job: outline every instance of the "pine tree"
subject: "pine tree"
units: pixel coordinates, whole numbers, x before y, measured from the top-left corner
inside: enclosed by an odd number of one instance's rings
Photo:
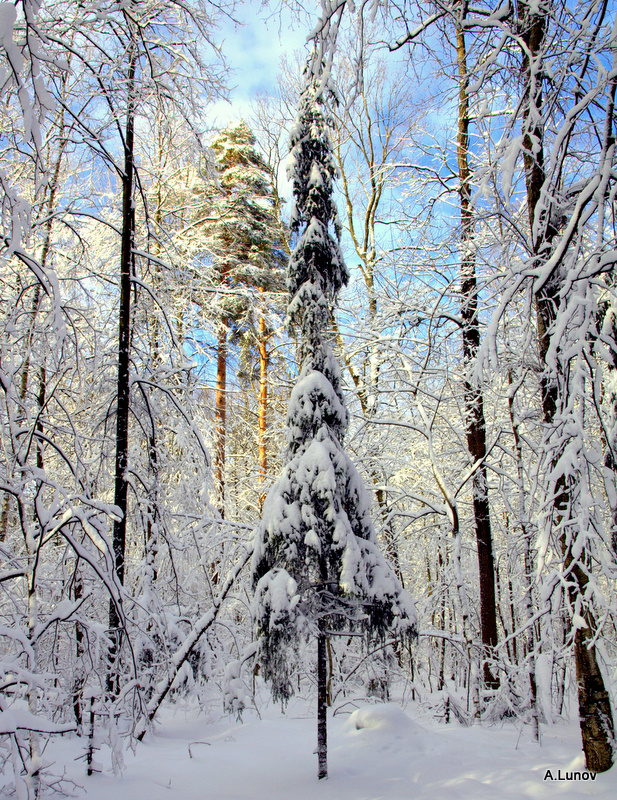
[[[296,666],[299,641],[317,637],[318,717],[318,778],[327,777],[326,683],[327,674],[326,641],[330,632],[363,629],[370,638],[382,639],[388,629],[398,636],[412,638],[416,631],[416,618],[412,602],[378,548],[370,516],[370,502],[361,478],[342,447],[348,417],[341,391],[340,372],[330,344],[333,337],[331,314],[339,291],[349,278],[339,246],[340,225],[332,195],[336,169],[331,148],[319,79],[313,75],[301,95],[298,114],[290,135],[291,152],[288,167],[295,199],[291,228],[301,234],[290,258],[287,279],[289,295],[288,320],[298,340],[301,367],[298,381],[292,393],[288,407],[286,464],[265,501],[262,524],[258,530],[252,564],[255,621],[259,644],[258,656],[263,675],[271,684],[274,699],[287,700],[293,692],[291,678]]]
[[[229,333],[256,327],[253,317],[258,315],[260,331],[255,337],[262,345],[262,358],[266,358],[265,343],[268,333],[262,309],[258,311],[253,292],[246,290],[257,288],[261,293],[282,287],[282,264],[277,247],[278,223],[271,201],[272,189],[267,167],[255,146],[255,136],[243,120],[224,129],[212,144],[221,192],[207,213],[217,220],[208,226],[208,248],[212,254],[215,271],[214,279],[220,291],[220,317],[217,327],[217,380],[215,406],[214,472],[219,512],[224,518],[227,368]]]

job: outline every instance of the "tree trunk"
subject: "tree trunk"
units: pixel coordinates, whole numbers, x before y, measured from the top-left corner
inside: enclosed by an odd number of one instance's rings
[[[268,336],[266,328],[265,316],[262,310],[259,320],[259,343],[260,379],[258,405],[258,450],[259,472],[259,511],[261,512],[265,498],[265,487],[267,472],[267,423],[269,355],[267,347]]]
[[[215,440],[214,449],[215,467],[214,472],[216,499],[216,503],[221,519],[225,519],[225,466],[226,444],[226,383],[227,361],[227,327],[228,321],[225,317],[221,321],[218,334],[216,391],[215,398]]]
[[[134,263],[134,236],[135,218],[133,204],[134,164],[134,135],[136,48],[134,37],[129,51],[128,78],[128,99],[123,148],[124,152],[124,168],[122,178],[122,220],[120,266],[120,290],[118,352],[116,435],[115,479],[114,502],[120,512],[120,518],[114,521],[113,542],[114,568],[119,585],[124,585],[127,517],[128,484],[127,475],[129,438],[128,429],[130,402],[130,343],[131,321],[131,280]],[[110,598],[109,611],[109,640],[107,689],[110,696],[117,696],[120,687],[118,665],[121,631],[121,621],[116,603]]]
[[[587,608],[583,616],[585,624],[584,628],[577,625],[574,637],[574,647],[579,709],[579,719],[587,769],[596,772],[602,772],[610,769],[614,762],[613,742],[614,730],[612,711],[609,697],[597,658],[597,653],[594,640],[596,625],[591,609]],[[564,568],[572,570],[571,574],[575,579],[574,585],[570,584],[569,592],[571,604],[575,603],[580,594],[584,594],[588,581],[588,577],[577,562],[574,562],[570,548],[564,561]]]
[[[522,25],[522,37],[527,47],[523,52],[523,72],[526,79],[523,123],[524,133],[523,142],[528,212],[531,234],[532,252],[539,266],[547,258],[558,232],[551,223],[548,209],[541,210],[540,199],[545,179],[541,114],[543,100],[541,83],[536,81],[541,72],[538,68],[546,27],[546,16],[532,11],[528,4],[520,2],[519,19]],[[574,632],[574,644],[581,732],[587,768],[599,772],[609,770],[613,763],[613,719],[609,698],[597,658],[594,638],[596,627],[592,611],[588,606],[582,614],[586,627],[577,626]],[[552,329],[556,320],[561,286],[558,274],[553,274],[536,295],[538,346],[541,368],[541,391],[544,422],[550,430],[562,400],[558,375],[548,369],[547,354],[551,343]],[[574,609],[584,597],[588,578],[580,563],[587,555],[583,552],[575,558],[572,552],[574,542],[567,542],[565,529],[570,513],[570,498],[573,488],[562,474],[555,485],[552,527],[562,530],[560,535],[564,568],[570,577],[568,592],[570,603]]]
[[[617,561],[617,482],[615,473],[617,469],[617,319],[614,308],[608,299],[599,304],[598,313],[598,328],[601,332],[602,340],[610,354],[610,360],[605,364],[609,376],[602,387],[602,405],[608,409],[608,423],[603,437],[604,449],[604,479],[607,490],[607,497],[611,507],[611,514],[612,522],[610,530],[610,539],[614,557]],[[609,272],[605,279],[609,287],[614,291],[617,285],[617,276]],[[595,400],[600,406],[600,397]]]
[[[72,698],[73,710],[76,722],[78,735],[82,735],[83,731],[83,691],[86,678],[83,661],[86,647],[86,631],[82,623],[78,621],[75,624],[75,642],[76,646],[75,655],[75,670],[72,688]],[[77,601],[83,597],[84,591],[83,579],[78,558],[75,568],[73,584],[74,599]]]
[[[318,779],[328,778],[327,769],[327,635],[325,629],[325,620],[320,619],[317,641],[317,741],[318,767]]]
[[[45,269],[51,245],[51,235],[54,216],[55,200],[59,184],[62,161],[67,142],[67,138],[61,138],[53,172],[48,184],[49,195],[44,205],[45,222],[44,226],[45,236],[42,247],[39,262],[41,269]],[[37,283],[35,287],[31,307],[31,318],[28,325],[25,343],[25,357],[21,373],[19,397],[21,405],[24,406],[22,412],[25,418],[25,405],[29,379],[31,352],[34,330],[41,300],[41,284]],[[10,519],[11,505],[11,495],[6,492],[0,514],[0,542],[5,541]],[[55,123],[62,132],[64,126],[64,111],[62,108]],[[67,80],[63,79],[63,87]]]
[[[537,698],[536,660],[536,641],[534,621],[533,577],[534,573],[533,556],[531,548],[531,533],[528,529],[524,504],[524,495],[525,491],[523,465],[523,455],[518,423],[514,411],[514,394],[508,393],[509,411],[514,442],[514,451],[516,455],[517,472],[518,520],[521,529],[523,540],[524,588],[524,605],[527,628],[525,648],[528,661],[528,672],[530,692],[530,704],[534,737],[536,741],[540,741],[540,722]],[[508,377],[509,386],[512,386],[512,376],[509,371]]]
[[[462,18],[456,29],[457,56],[459,79],[459,96],[457,142],[457,155],[459,175],[459,193],[461,220],[461,310],[463,351],[466,374],[464,385],[467,444],[472,464],[479,464],[473,476],[472,488],[479,575],[481,635],[484,652],[483,680],[487,688],[496,689],[500,685],[497,674],[490,664],[497,642],[497,618],[495,592],[495,573],[486,468],[486,431],[482,391],[472,374],[480,344],[480,333],[478,315],[478,297],[474,247],[474,222],[471,201],[471,178],[468,159],[469,129],[469,107],[466,45],[461,21],[466,11],[466,3],[462,3]]]

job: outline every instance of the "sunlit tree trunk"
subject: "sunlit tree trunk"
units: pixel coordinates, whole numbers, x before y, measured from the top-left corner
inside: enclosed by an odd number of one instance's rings
[[[268,380],[269,355],[267,346],[268,336],[264,312],[262,311],[259,318],[258,348],[259,352],[260,374],[258,405],[258,451],[259,473],[259,510],[261,511],[265,499],[268,464],[267,441]]]
[[[214,474],[216,498],[216,506],[219,512],[221,519],[225,519],[225,484],[226,440],[226,418],[227,404],[226,400],[227,384],[227,319],[225,318],[220,321],[217,344],[217,365],[215,403],[215,431],[214,454]]]

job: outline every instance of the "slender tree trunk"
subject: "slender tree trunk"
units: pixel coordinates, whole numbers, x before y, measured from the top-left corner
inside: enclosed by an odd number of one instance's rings
[[[519,429],[514,410],[514,397],[510,392],[508,396],[510,418],[513,434],[517,468],[518,520],[521,529],[523,540],[524,588],[524,605],[527,628],[526,639],[526,650],[528,662],[528,672],[530,692],[530,704],[534,737],[536,741],[540,741],[540,722],[537,698],[536,661],[536,641],[534,623],[533,576],[534,572],[533,557],[531,546],[531,534],[526,523],[526,517],[524,499],[525,487],[524,480],[522,447],[520,438]],[[510,372],[508,376],[510,387],[512,384],[512,377]]]
[[[608,296],[599,303],[597,315],[597,329],[610,356],[606,363],[609,378],[603,382],[602,391],[604,396],[601,404],[607,408],[609,419],[604,439],[605,451],[604,479],[609,503],[611,507],[612,523],[610,531],[613,556],[617,561],[617,482],[615,473],[617,469],[617,387],[616,383],[617,369],[617,321],[615,301],[610,299],[617,287],[617,277],[614,270],[605,275]],[[605,152],[615,154],[615,100],[617,92],[617,79],[613,79],[607,104],[604,136],[606,145]],[[606,208],[600,209],[599,220],[600,230],[597,237],[597,246],[601,247],[605,240],[605,228],[611,230],[610,225],[605,226]],[[613,53],[613,66],[617,65],[617,53]]]
[[[445,671],[446,638],[443,636],[438,644],[440,649],[439,664],[439,677],[438,690],[442,691],[446,688]],[[441,591],[439,622],[439,629],[446,632],[446,591]],[[444,561],[440,547],[438,551],[437,575],[444,575]],[[446,708],[446,715],[449,715],[449,708]]]
[[[327,757],[327,701],[328,697],[327,686],[327,635],[325,629],[325,620],[320,619],[317,640],[317,741],[318,767],[318,779],[328,778]]]
[[[41,298],[41,285],[37,283],[34,290],[31,306],[30,316],[25,342],[25,358],[22,368],[20,382],[19,398],[21,407],[19,414],[22,421],[26,419],[26,398],[30,375],[31,351],[36,320],[39,310]],[[7,492],[4,497],[0,519],[0,541],[5,541],[8,530],[11,507],[11,495]],[[51,213],[52,209],[51,200],[47,203],[48,217],[47,231],[40,262],[44,269],[49,247],[51,232]],[[55,185],[52,181],[52,192]]]
[[[447,508],[454,542],[454,547],[452,564],[458,597],[462,613],[462,625],[463,635],[465,639],[469,672],[469,677],[467,685],[467,708],[475,717],[479,712],[479,678],[476,674],[473,649],[473,634],[471,626],[471,608],[468,600],[462,565],[462,541],[456,497],[447,485],[437,466],[437,459],[433,447],[431,426],[426,414],[420,404],[419,410],[424,422],[432,471]]]
[[[152,480],[148,493],[146,527],[144,547],[145,573],[145,591],[149,595],[156,585],[158,576],[157,559],[159,548],[159,522],[160,514],[159,491],[159,450],[157,436],[157,421],[155,412],[150,406],[147,396],[145,398],[149,412],[151,430],[148,439],[148,473]],[[163,130],[164,115],[160,109],[157,113],[156,194],[156,204],[153,215],[155,230],[160,231],[163,226],[164,205],[163,190],[164,173],[169,136],[167,130]],[[159,318],[155,311],[149,323],[152,367],[154,372],[162,365],[161,348],[161,328]],[[163,288],[163,281],[160,264],[155,260],[151,284],[156,297]],[[154,237],[149,250],[156,256],[161,256],[161,247],[160,238]],[[151,623],[147,624],[147,630],[151,630]]]
[[[607,299],[600,304],[598,312],[598,326],[601,330],[603,343],[609,351],[611,358],[606,365],[608,376],[602,388],[602,404],[608,411],[608,421],[604,438],[604,479],[607,490],[607,495],[611,508],[611,514],[612,522],[610,530],[610,536],[613,555],[617,561],[617,482],[616,478],[617,462],[617,318],[614,305]],[[617,285],[617,280],[615,274],[609,273],[605,279],[610,288],[614,291]]]
[[[508,597],[510,609],[510,615],[512,628],[510,629],[514,633],[518,628],[517,616],[514,601],[514,589],[511,574],[511,570],[508,573]],[[512,655],[513,663],[518,666],[519,660],[517,637],[514,636],[511,641],[512,647]]]
[[[28,573],[27,577],[28,593],[28,637],[30,641],[31,660],[29,666],[31,673],[36,674],[39,668],[39,642],[35,634],[39,623],[39,613],[37,573],[44,531],[40,528],[35,539],[34,529],[31,527],[26,538],[28,549]],[[39,733],[30,730],[30,761],[28,773],[29,796],[36,800],[40,793],[40,763],[41,753]],[[38,695],[36,686],[30,686],[28,693],[28,710],[35,718],[39,710]],[[36,454],[37,468],[42,471],[44,467],[43,445],[41,441],[36,442]],[[43,372],[42,388],[39,387],[38,403],[40,413],[45,401],[44,367]],[[36,425],[37,431],[42,432],[42,427],[39,414],[39,420]],[[41,491],[41,483],[37,481],[38,485],[37,491]],[[33,523],[36,527],[36,517]]]
[[[227,355],[227,329],[228,321],[226,317],[221,320],[218,335],[216,391],[215,398],[215,419],[214,472],[216,499],[216,503],[221,519],[225,519],[225,472],[226,450],[226,393]]]
[[[453,567],[457,591],[462,611],[462,623],[463,635],[465,639],[468,665],[467,698],[467,710],[475,716],[479,714],[479,684],[480,678],[475,669],[473,649],[473,637],[471,629],[471,613],[464,580],[462,566],[462,539],[458,521],[458,514],[453,506],[453,517],[452,530],[455,541],[453,556]]]
[[[546,29],[546,15],[534,12],[527,2],[519,4],[519,18],[522,28],[522,36],[527,48],[523,53],[523,72],[525,76],[524,133],[523,142],[528,212],[533,253],[539,266],[545,260],[558,233],[551,222],[548,209],[542,209],[540,200],[545,178],[541,116],[543,100],[539,62]],[[574,645],[581,733],[587,769],[600,772],[610,769],[614,759],[613,747],[614,727],[610,701],[597,658],[595,643],[596,624],[592,610],[588,606],[583,609],[584,628],[577,626],[574,632]],[[562,399],[558,376],[548,368],[547,357],[560,298],[560,275],[554,274],[536,294],[538,349],[542,368],[541,385],[543,416],[547,429],[551,429]],[[562,475],[555,486],[552,525],[560,531],[564,570],[570,577],[568,584],[569,603],[575,608],[584,597],[589,577],[580,565],[586,556],[584,552],[574,557],[571,542],[567,541],[565,526],[570,514],[570,498],[573,486]]]
[[[462,26],[467,4],[462,2],[461,23],[457,24],[456,37],[459,80],[459,95],[457,145],[461,223],[461,308],[463,351],[466,374],[464,385],[467,445],[473,464],[479,464],[473,476],[472,488],[479,574],[481,635],[484,652],[483,680],[486,687],[496,689],[499,685],[498,675],[490,664],[498,640],[495,589],[495,572],[486,467],[486,430],[482,391],[472,374],[480,344],[480,332],[478,316],[478,295],[474,247],[474,220],[471,199],[471,179],[468,157],[469,135],[469,108],[467,59],[465,38]]]
[[[129,440],[130,381],[131,287],[131,280],[134,264],[134,237],[135,219],[133,203],[134,163],[134,127],[135,105],[136,46],[134,37],[129,51],[128,78],[128,99],[123,148],[124,154],[124,168],[122,178],[122,220],[120,266],[120,292],[118,350],[115,478],[114,503],[120,511],[120,518],[114,522],[113,539],[114,568],[118,583],[123,586],[125,577],[128,483],[127,475]],[[121,635],[121,621],[116,604],[110,599],[109,610],[109,637],[107,690],[111,697],[119,693],[120,684],[118,663]]]
[[[83,731],[83,691],[85,683],[85,673],[83,659],[85,652],[85,629],[81,622],[75,622],[75,639],[76,647],[75,654],[76,658],[75,663],[75,671],[72,689],[72,698],[73,710],[77,727],[78,735],[82,735]],[[77,601],[83,597],[84,591],[83,579],[78,558],[75,568],[73,583],[74,600]]]
[[[37,570],[40,559],[40,550],[44,542],[44,532],[40,527],[36,535],[33,530],[38,527],[36,515],[31,527],[22,517],[22,524],[28,556],[27,585],[28,599],[28,634],[30,642],[30,671],[34,674],[39,670],[39,642],[35,633],[39,623],[39,612]],[[59,150],[49,188],[49,193],[45,206],[46,220],[44,229],[45,235],[40,257],[40,265],[44,270],[50,250],[53,216],[63,154],[66,140],[60,142]],[[41,285],[37,284],[34,291],[31,309],[31,316],[27,336],[27,353],[21,375],[20,392],[20,400],[23,406],[23,418],[26,418],[26,404],[30,374],[30,358],[36,320],[41,302]],[[40,777],[41,760],[40,734],[30,730],[30,763],[26,782],[30,798],[39,798],[41,785]],[[38,371],[37,406],[35,429],[38,434],[44,433],[43,413],[46,403],[46,369],[44,359]],[[37,437],[35,443],[37,469],[41,472],[45,469],[44,456],[45,449],[42,437]],[[39,708],[37,689],[33,685],[28,692],[28,710],[34,717],[38,714]],[[7,503],[3,524],[7,527],[10,504]],[[42,484],[37,480],[37,492],[41,491]],[[6,533],[6,528],[2,531],[2,539]]]
[[[37,577],[36,567],[39,553],[35,545],[29,557],[28,584],[28,631],[30,642],[31,659],[29,666],[31,672],[35,675],[39,668],[39,649],[38,642],[35,637],[35,632],[39,621],[38,616],[38,604]],[[35,799],[39,797],[40,789],[40,761],[41,753],[39,732],[30,731],[30,763],[28,773],[29,796]],[[35,718],[38,713],[38,700],[36,687],[32,686],[28,692],[28,710]]]
[[[0,513],[0,543],[4,542],[8,531],[11,506],[11,495],[6,491],[2,504],[2,509]]]
[[[27,586],[28,590],[28,636],[30,643],[30,654],[29,669],[32,674],[36,674],[39,668],[39,640],[36,634],[39,620],[38,584],[37,580],[40,552],[44,542],[44,529],[38,523],[36,511],[32,524],[24,526],[25,538],[28,556]],[[29,788],[29,796],[35,800],[39,797],[40,789],[41,750],[39,732],[30,731],[30,761],[27,781]],[[46,402],[46,375],[45,366],[41,365],[39,375],[39,384],[37,398],[37,420],[35,428],[38,433],[43,433],[42,412]],[[28,693],[28,710],[35,718],[39,711],[38,692],[36,686],[30,686]],[[36,438],[36,468],[42,473],[45,467],[44,458],[44,446],[41,438]],[[37,494],[43,489],[40,479],[37,483]]]
[[[59,184],[62,161],[67,142],[67,138],[62,138],[59,147],[52,175],[48,184],[49,195],[44,205],[45,222],[44,227],[45,234],[39,261],[41,268],[45,269],[51,245],[51,236],[56,197]],[[31,317],[28,325],[25,343],[25,358],[21,373],[19,399],[23,407],[25,403],[28,387],[30,372],[31,351],[36,320],[39,310],[41,299],[41,286],[38,282],[35,287],[31,307]],[[6,492],[0,514],[0,542],[5,541],[8,529],[11,507],[11,496]],[[60,110],[56,124],[60,130],[64,130],[64,111]],[[25,417],[25,408],[22,413]]]
[[[269,356],[267,345],[268,336],[264,314],[262,310],[259,320],[259,343],[260,379],[258,405],[258,450],[259,472],[259,511],[261,512],[265,498],[265,489],[268,465],[267,460],[267,419],[268,397],[268,378]]]
[[[321,589],[319,600],[321,607],[317,622],[317,744],[318,766],[318,780],[328,778],[327,757],[327,720],[328,692],[327,681],[328,677],[327,632],[327,618],[326,607],[327,600],[323,600],[323,593],[327,593],[329,585],[329,578],[327,558],[322,548],[319,558],[319,574]]]

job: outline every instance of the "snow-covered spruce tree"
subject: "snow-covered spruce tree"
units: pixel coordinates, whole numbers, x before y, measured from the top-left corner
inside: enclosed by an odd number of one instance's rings
[[[296,668],[299,641],[313,637],[317,638],[318,728],[318,778],[327,777],[326,681],[327,677],[327,638],[330,631],[364,630],[370,638],[383,639],[386,632],[410,639],[416,635],[416,616],[412,602],[379,549],[370,516],[370,501],[357,471],[342,447],[348,419],[341,391],[339,368],[331,348],[331,309],[349,276],[339,246],[340,225],[332,195],[336,169],[330,145],[321,78],[310,74],[290,136],[291,153],[288,168],[295,199],[291,228],[301,234],[290,259],[287,278],[289,294],[288,321],[298,341],[301,366],[298,382],[292,392],[287,415],[288,443],[282,473],[268,494],[256,539],[252,565],[255,622],[258,639],[258,657],[263,677],[271,683],[273,698],[287,700],[293,692],[291,678]]]

